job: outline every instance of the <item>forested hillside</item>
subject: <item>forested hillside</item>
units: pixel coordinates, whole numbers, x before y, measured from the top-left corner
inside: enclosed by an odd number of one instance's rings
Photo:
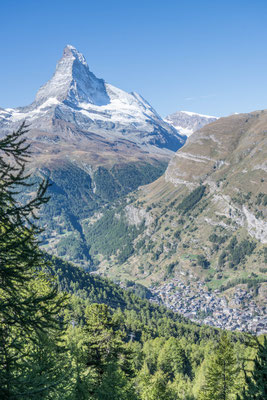
[[[18,201],[17,193],[25,190],[28,181],[25,172],[25,164],[30,157],[29,150],[24,140],[24,127],[0,141],[0,357],[0,399],[29,399],[140,400],[213,399],[266,399],[266,361],[267,343],[266,338],[256,339],[249,335],[223,332],[209,327],[200,327],[165,309],[151,304],[130,291],[125,291],[107,280],[93,276],[74,266],[46,255],[39,248],[38,236],[41,230],[36,224],[37,211],[50,199],[46,196],[47,182],[42,181],[37,191],[24,203]],[[135,287],[137,293],[146,296],[141,288]]]

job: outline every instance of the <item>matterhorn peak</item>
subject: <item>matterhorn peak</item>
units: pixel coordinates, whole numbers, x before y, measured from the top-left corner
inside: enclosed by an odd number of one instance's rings
[[[171,152],[175,151],[184,144],[185,138],[174,128],[164,121],[144,98],[137,93],[129,93],[97,78],[90,70],[84,56],[73,45],[68,45],[64,48],[62,56],[58,62],[54,73],[51,79],[39,89],[34,102],[28,106],[15,109],[0,110],[0,128],[10,129],[25,120],[30,124],[32,130],[44,131],[50,134],[55,134],[63,140],[81,140],[81,135],[85,139],[88,134],[95,135],[102,140],[113,141],[117,143],[118,139],[132,143],[150,153],[160,154],[164,157],[169,157]],[[50,142],[46,135],[41,140]]]
[[[98,105],[104,105],[109,104],[110,100],[103,80],[96,77],[90,70],[84,56],[73,45],[67,45],[64,49],[62,58],[58,61],[54,75],[46,84],[41,87],[37,93],[36,98],[36,103],[43,103],[51,99],[71,105],[75,107],[79,107],[82,104],[86,103]]]
[[[83,54],[78,51],[74,46],[67,44],[63,51],[63,56],[62,58],[74,57],[74,59],[75,59],[82,64],[88,67],[87,63]]]

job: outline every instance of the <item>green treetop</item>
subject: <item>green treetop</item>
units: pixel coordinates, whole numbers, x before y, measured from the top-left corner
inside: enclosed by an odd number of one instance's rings
[[[267,339],[265,335],[262,343],[256,338],[257,351],[257,355],[254,361],[254,367],[251,373],[245,372],[246,389],[244,388],[241,398],[243,400],[267,400]]]
[[[205,381],[199,396],[199,400],[228,400],[236,398],[238,369],[236,360],[233,353],[233,347],[226,334],[223,334],[219,343],[209,363],[205,376]]]

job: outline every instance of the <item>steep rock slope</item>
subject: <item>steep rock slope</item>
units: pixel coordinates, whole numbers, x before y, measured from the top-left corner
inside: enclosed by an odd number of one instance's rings
[[[196,131],[200,129],[206,125],[215,121],[219,118],[217,117],[209,116],[191,112],[187,111],[178,111],[174,113],[169,115],[164,120],[171,125],[176,129],[182,134],[186,135],[188,137],[192,135]]]
[[[120,211],[114,211],[117,220],[123,221],[129,226],[136,229],[131,238],[132,247],[128,253],[122,245],[115,246],[109,255],[110,261],[100,259],[100,271],[121,280],[130,278],[149,285],[176,278],[196,287],[202,282],[211,289],[223,292],[231,298],[239,287],[246,287],[259,302],[266,300],[267,225],[266,220],[267,190],[267,142],[267,110],[223,118],[206,126],[191,136],[185,146],[177,152],[170,162],[165,174],[155,182],[141,188]],[[93,243],[93,233],[101,227],[101,219],[88,228],[88,242]],[[101,250],[94,244],[92,249]],[[124,239],[125,247],[128,240]]]

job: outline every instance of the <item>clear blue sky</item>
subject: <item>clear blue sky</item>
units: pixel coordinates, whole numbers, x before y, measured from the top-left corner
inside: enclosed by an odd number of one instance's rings
[[[0,28],[1,37],[0,90],[0,107],[12,107],[26,105],[32,102],[38,88],[50,78],[66,44],[71,44],[84,54],[91,70],[106,81],[127,91],[136,91],[143,95],[162,116],[177,110],[186,110],[218,116],[267,108],[267,0],[215,0],[211,1],[147,0],[97,0],[38,0],[9,0],[1,1],[0,10],[1,19]]]

